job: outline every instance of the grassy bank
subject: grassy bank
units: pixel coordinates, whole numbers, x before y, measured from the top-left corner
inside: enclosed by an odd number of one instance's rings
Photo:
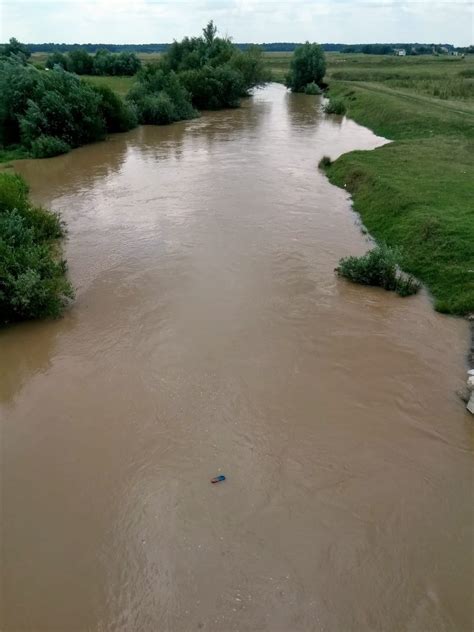
[[[325,80],[330,84],[329,96],[334,100],[343,102],[348,116],[394,142],[374,151],[348,153],[324,168],[333,183],[351,192],[355,207],[370,232],[377,240],[402,249],[405,269],[423,281],[433,295],[436,309],[443,312],[463,315],[474,311],[474,60],[472,56],[463,59],[446,56],[401,57],[331,53],[327,56],[327,71]],[[283,82],[291,60],[291,53],[266,53],[265,59],[274,79]]]
[[[8,166],[11,161],[26,158],[28,157],[28,153],[22,148],[18,147],[19,148],[0,148],[0,165]]]
[[[348,116],[395,142],[370,152],[350,152],[325,168],[330,181],[352,192],[355,207],[369,231],[378,241],[403,248],[405,269],[423,281],[433,295],[436,309],[443,312],[463,315],[474,311],[474,111],[473,80],[470,75],[474,60],[461,61],[444,58],[383,59],[357,55],[355,60],[343,61],[340,55],[329,66],[330,96],[342,99],[346,106]]]

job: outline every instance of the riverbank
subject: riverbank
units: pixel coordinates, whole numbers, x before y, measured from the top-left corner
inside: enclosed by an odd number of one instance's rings
[[[349,117],[395,142],[369,152],[350,152],[324,168],[330,181],[351,193],[355,209],[370,232],[377,240],[403,249],[404,268],[422,281],[433,295],[435,309],[441,312],[465,316],[474,311],[474,105],[472,79],[460,80],[467,67],[451,62],[439,62],[449,74],[441,74],[438,65],[428,79],[425,71],[420,79],[419,65],[411,64],[412,74],[407,73],[406,79],[393,79],[401,74],[380,71],[380,60],[374,59],[372,73],[366,66],[365,71],[330,71],[329,96],[343,99]],[[450,84],[453,94],[466,93],[466,97],[439,99],[430,94]]]

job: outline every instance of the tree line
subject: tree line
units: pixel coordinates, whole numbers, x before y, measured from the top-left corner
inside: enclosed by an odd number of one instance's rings
[[[455,47],[450,44],[431,44],[409,43],[377,43],[373,44],[361,44],[345,45],[341,47],[340,52],[345,53],[356,53],[380,55],[393,55],[395,50],[405,50],[407,55],[422,55],[443,53],[447,52],[474,53],[474,46],[466,47]]]
[[[49,55],[45,66],[49,69],[59,66],[68,71],[79,75],[118,76],[132,76],[136,74],[141,67],[141,61],[134,52],[128,52],[112,53],[104,49],[99,50],[93,56],[83,49],[76,49],[65,54],[60,52],[55,52]]]
[[[123,52],[148,53],[166,53],[172,44],[168,43],[132,44],[113,44],[101,43],[97,44],[89,43],[81,44],[51,43],[31,43],[26,45],[32,53],[48,53],[59,52],[63,53],[70,52],[74,50],[83,50],[89,53],[95,53],[101,50],[107,50],[114,53]],[[258,44],[259,48],[266,52],[293,52],[297,47],[301,45],[301,42],[270,42]],[[321,45],[326,52],[336,52],[341,50],[347,45],[342,43],[326,43]],[[234,46],[240,50],[244,51],[256,45],[253,43],[234,43]]]
[[[110,52],[161,53],[167,52],[171,44],[167,43],[133,44],[112,44],[102,43],[96,44],[90,43],[82,44],[50,43],[31,43],[26,45],[31,53],[37,53],[70,52],[74,50],[84,50],[89,53],[95,53],[102,49]],[[320,45],[325,52],[363,52],[368,50],[366,46],[381,46],[388,47],[392,52],[394,48],[405,48],[409,49],[416,48],[425,49],[428,54],[432,51],[432,46],[474,53],[474,47],[455,47],[451,44],[417,43],[408,43],[386,43],[370,44],[360,43],[356,44],[334,43],[324,43]],[[270,42],[258,44],[264,52],[293,52],[302,42]],[[256,44],[248,43],[234,43],[239,50],[245,50]]]

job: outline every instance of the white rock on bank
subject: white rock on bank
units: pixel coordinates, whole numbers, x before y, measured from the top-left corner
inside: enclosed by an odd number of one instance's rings
[[[470,392],[470,398],[467,405],[467,409],[470,413],[474,415],[474,371],[472,370],[471,370],[467,372],[469,376],[467,382],[467,386]]]

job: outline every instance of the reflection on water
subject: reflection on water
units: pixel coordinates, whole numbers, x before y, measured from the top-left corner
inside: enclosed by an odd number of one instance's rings
[[[357,228],[346,192],[332,187],[316,167],[321,157],[380,146],[384,141],[349,120],[325,117],[317,98],[291,94],[273,84],[239,109],[213,113],[169,127],[144,127],[54,159],[18,163],[36,200],[61,211],[69,229],[65,248],[78,298],[71,311],[60,321],[20,325],[0,333],[0,415],[2,422],[2,630],[110,631],[266,630],[279,632],[317,630],[470,630],[472,626],[471,562],[472,424],[454,391],[463,383],[466,323],[434,313],[425,295],[404,300],[380,290],[352,286],[334,276],[339,257],[363,252],[368,243]],[[208,480],[222,471],[228,479],[213,487]]]

